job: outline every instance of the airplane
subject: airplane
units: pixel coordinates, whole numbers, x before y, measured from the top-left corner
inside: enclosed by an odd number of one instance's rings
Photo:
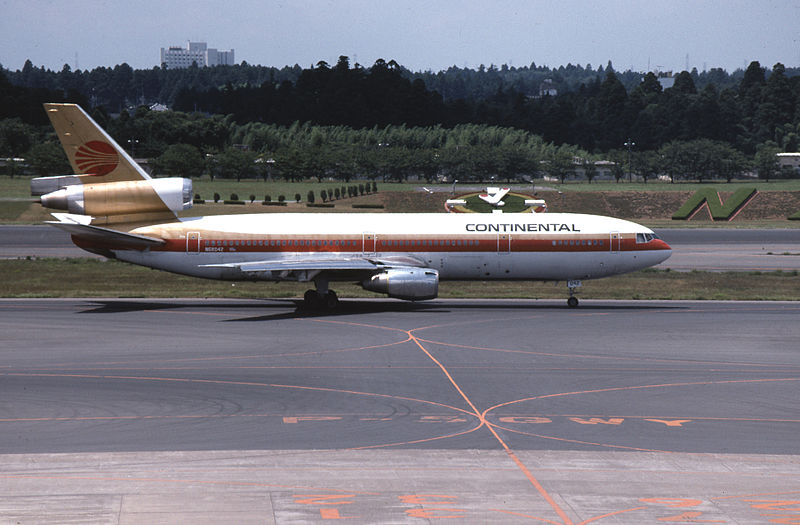
[[[440,280],[517,280],[566,281],[569,294],[568,307],[579,305],[574,293],[581,281],[625,273],[656,265],[671,256],[671,247],[646,227],[626,220],[595,215],[556,213],[539,214],[373,213],[268,213],[180,218],[178,214],[192,205],[192,183],[188,178],[152,178],[77,104],[44,104],[75,174],[31,179],[31,191],[45,207],[59,211],[48,223],[71,234],[74,244],[89,252],[139,265],[202,278],[241,281],[294,281],[314,283],[305,294],[302,305],[312,309],[333,309],[339,300],[328,284],[342,281],[359,283],[364,289],[411,301],[437,298]]]
[[[497,207],[505,206],[505,202],[501,199],[510,191],[510,188],[487,187],[487,194],[479,194],[479,198],[491,205]]]

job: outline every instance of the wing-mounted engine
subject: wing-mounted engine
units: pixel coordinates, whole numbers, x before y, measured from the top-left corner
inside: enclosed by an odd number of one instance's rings
[[[192,183],[190,179],[178,178],[168,178],[111,182],[92,183],[78,176],[69,176],[75,179],[62,181],[68,185],[40,196],[41,204],[46,207],[81,215],[102,216],[124,215],[170,211],[176,213],[192,207]],[[32,184],[32,194],[42,190]]]
[[[394,268],[377,274],[361,283],[362,287],[367,290],[386,294],[390,297],[407,300],[426,300],[436,298],[438,294],[439,275],[437,270],[426,268]]]

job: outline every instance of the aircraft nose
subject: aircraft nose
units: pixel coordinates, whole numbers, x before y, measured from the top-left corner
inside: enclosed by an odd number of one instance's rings
[[[653,245],[652,249],[658,251],[660,258],[659,263],[665,261],[670,257],[672,253],[672,249],[669,244],[664,241],[660,239],[656,239],[652,241]]]

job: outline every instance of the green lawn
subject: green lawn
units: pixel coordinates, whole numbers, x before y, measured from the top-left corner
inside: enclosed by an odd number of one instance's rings
[[[0,297],[153,297],[300,298],[305,290],[312,286],[307,283],[229,282],[211,281],[177,275],[119,262],[85,258],[67,259],[48,259],[0,260]],[[586,281],[578,293],[581,298],[611,299],[734,300],[800,300],[800,278],[796,272],[676,272],[651,269],[605,279]],[[439,296],[445,298],[556,298],[565,300],[568,295],[564,283],[480,281],[462,282],[441,282]],[[331,283],[342,298],[363,297],[384,297],[348,283]]]
[[[527,184],[510,184],[512,190],[528,194],[535,190],[554,189],[560,191],[694,191],[698,189],[713,186],[722,191],[734,191],[742,186],[756,186],[759,191],[800,191],[800,179],[770,182],[756,181],[733,182],[729,184],[722,181],[701,184],[690,182],[672,184],[660,182],[636,183],[594,182],[568,182],[564,184],[540,180],[535,181],[535,185]],[[299,192],[305,202],[308,190],[314,190],[317,201],[320,201],[320,190],[327,190],[349,185],[348,183],[330,181],[321,183],[314,180],[299,182],[248,180],[236,181],[219,179],[212,181],[205,177],[193,180],[194,193],[199,193],[202,198],[210,200],[216,191],[224,199],[228,199],[231,193],[237,193],[241,199],[247,199],[252,193],[261,201],[267,193],[275,200],[282,194],[289,200],[293,199],[295,194]],[[0,198],[30,198],[30,177],[14,177],[0,176]],[[404,183],[384,183],[378,180],[378,191],[418,191],[420,187],[433,188],[448,192],[452,190],[453,184],[429,184],[423,181]],[[468,192],[467,188],[482,188],[493,183],[468,182],[456,184],[456,194]],[[366,181],[351,181],[350,185],[362,183],[366,185]],[[494,182],[498,186],[508,186],[502,182]]]

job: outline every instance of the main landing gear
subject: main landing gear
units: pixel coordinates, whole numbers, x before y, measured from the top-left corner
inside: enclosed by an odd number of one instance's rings
[[[332,290],[328,290],[328,281],[319,279],[314,281],[316,286],[316,290],[307,290],[304,295],[303,302],[303,307],[313,310],[334,310],[338,305],[338,295]]]
[[[578,298],[574,296],[575,290],[583,285],[580,280],[568,280],[567,283],[568,290],[570,295],[567,301],[568,307],[573,308],[577,307],[579,303]]]
[[[305,292],[303,300],[303,307],[313,310],[334,310],[338,305],[338,296],[334,291],[329,290],[324,293],[321,293],[316,290],[309,289]]]

